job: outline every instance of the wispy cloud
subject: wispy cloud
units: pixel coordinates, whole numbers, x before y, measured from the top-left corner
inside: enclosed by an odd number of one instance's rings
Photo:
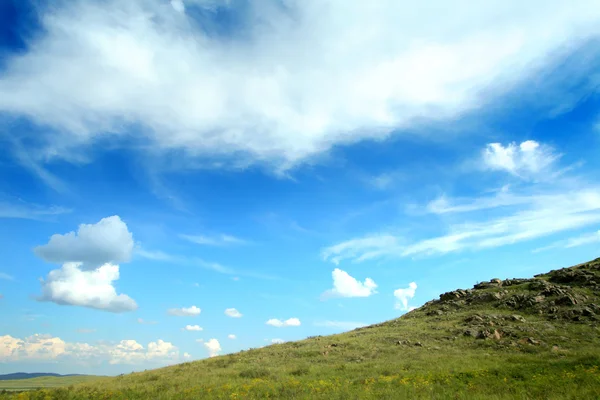
[[[0,272],[0,280],[4,280],[13,281],[16,279],[13,276],[5,273]]]
[[[67,208],[56,206],[43,206],[25,202],[21,200],[14,202],[10,202],[0,201],[0,218],[28,219],[33,220],[39,220],[41,221],[50,219],[52,217],[73,212],[72,210]]]
[[[469,222],[449,225],[446,234],[410,243],[408,238],[391,235],[374,235],[350,240],[324,249],[323,254],[324,259],[336,263],[348,259],[358,262],[384,257],[402,257],[450,253],[468,249],[473,250],[498,247],[547,236],[561,232],[583,228],[600,223],[600,188],[590,188],[568,193],[560,193],[527,199],[528,207],[503,216],[480,221]]]
[[[131,136],[123,121],[142,126],[137,133],[143,136],[144,152],[156,154],[173,153],[218,158],[217,166],[264,162],[276,170],[284,170],[305,162],[337,145],[401,134],[419,122],[424,114],[436,119],[450,119],[481,105],[481,91],[487,89],[485,98],[493,98],[495,88],[503,89],[522,81],[551,60],[556,49],[573,48],[597,34],[600,9],[595,2],[580,3],[576,9],[561,0],[489,2],[473,2],[464,7],[445,8],[443,15],[435,11],[445,4],[436,0],[406,4],[385,0],[376,6],[362,2],[332,2],[326,6],[314,1],[296,2],[293,7],[265,7],[261,1],[238,10],[252,42],[240,40],[233,49],[191,22],[185,5],[206,6],[204,2],[131,0],[126,2],[110,0],[99,5],[92,2],[62,2],[47,8],[39,7],[42,33],[34,38],[27,51],[7,58],[0,84],[0,111],[29,118],[35,125],[42,126],[36,160],[72,157],[83,152],[108,131],[114,143]],[[57,186],[38,164],[31,165],[43,179]]]
[[[196,257],[189,257],[152,250],[147,250],[138,245],[134,253],[140,257],[156,261],[162,261],[188,267],[197,267],[213,271],[221,274],[233,276],[233,280],[239,280],[238,276],[267,280],[280,280],[280,277],[268,274],[264,274],[259,272],[247,270],[235,269],[213,261],[209,261]]]
[[[250,243],[247,240],[241,239],[231,235],[223,234],[213,236],[195,235],[180,234],[179,237],[186,240],[196,244],[210,246],[218,246],[241,245],[245,245]]]
[[[547,246],[541,247],[533,250],[534,253],[545,251],[557,248],[562,248],[567,249],[596,243],[600,243],[600,230],[595,232],[586,233],[573,237],[563,240],[557,241]]]
[[[151,321],[145,320],[141,318],[138,318],[137,321],[137,323],[144,325],[154,325],[158,323],[157,321]]]
[[[379,233],[351,239],[323,249],[322,254],[323,258],[337,264],[343,260],[358,262],[380,258],[421,256],[498,247],[597,225],[600,221],[600,186],[577,180],[575,186],[567,180],[558,179],[540,184],[535,181],[520,184],[513,194],[507,185],[491,196],[452,199],[443,196],[427,204],[425,211],[435,214],[452,214],[461,213],[469,215],[469,219],[461,218],[460,222],[449,222],[441,235],[423,238],[416,241],[410,237],[387,233]],[[549,150],[542,150],[540,155],[521,155],[522,159],[506,161],[517,151],[528,153],[538,151],[543,145],[528,141],[512,149],[500,146],[502,157],[492,162],[500,168],[519,175],[543,171],[551,176],[557,176],[558,166],[552,164],[556,158]],[[483,213],[478,211],[493,210]],[[581,240],[592,240],[586,237]]]
[[[328,320],[324,321],[318,321],[313,324],[318,327],[323,327],[339,329],[344,330],[352,330],[361,327],[367,326],[367,324],[361,322],[345,321],[337,321]]]

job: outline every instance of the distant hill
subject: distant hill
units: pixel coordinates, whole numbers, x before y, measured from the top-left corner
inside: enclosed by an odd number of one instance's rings
[[[13,373],[0,375],[0,380],[14,380],[27,379],[43,377],[58,377],[79,376],[86,376],[82,374],[70,374],[64,375],[53,373],[32,373],[16,372],[18,373]]]
[[[0,398],[61,399],[235,399],[422,399],[498,400],[503,399],[600,399],[600,258],[586,263],[525,279],[493,279],[470,288],[448,292],[399,318],[336,335],[314,337],[173,366],[115,377],[99,378],[65,388],[28,393],[26,398],[15,393],[0,393]]]

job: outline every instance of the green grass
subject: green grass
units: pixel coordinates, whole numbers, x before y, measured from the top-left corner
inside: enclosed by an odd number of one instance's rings
[[[54,377],[50,376],[48,377],[40,377],[28,379],[6,380],[0,380],[0,392],[4,390],[9,391],[17,391],[32,390],[42,388],[54,388],[67,386],[91,381],[99,379],[99,377],[93,376],[76,376]]]
[[[517,309],[507,308],[502,300],[459,304],[447,301],[432,302],[398,319],[341,334],[274,345],[210,359],[85,383],[62,389],[0,395],[0,398],[49,399],[260,399],[268,398],[301,399],[600,399],[600,329],[597,316],[591,315],[573,320],[568,312],[600,304],[598,285],[576,282],[559,286],[578,298],[576,306],[560,306],[559,313],[550,310],[556,298],[548,295],[540,304]],[[526,283],[500,288],[494,287],[473,291],[473,295],[505,291],[504,299],[515,294],[538,295]],[[499,336],[480,339],[463,334],[469,329],[497,331]],[[600,279],[600,259],[582,267]],[[522,316],[526,321],[514,320],[513,315]],[[551,274],[536,279],[549,281]]]

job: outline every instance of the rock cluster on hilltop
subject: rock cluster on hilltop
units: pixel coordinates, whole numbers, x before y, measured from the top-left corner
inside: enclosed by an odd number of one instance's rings
[[[427,303],[426,307],[428,315],[440,315],[470,306],[485,305],[501,309],[517,310],[521,312],[538,314],[546,316],[550,319],[565,319],[575,321],[600,319],[600,258],[591,262],[574,267],[557,270],[529,279],[493,279],[488,282],[477,283],[472,289],[460,289],[441,294],[440,299]]]

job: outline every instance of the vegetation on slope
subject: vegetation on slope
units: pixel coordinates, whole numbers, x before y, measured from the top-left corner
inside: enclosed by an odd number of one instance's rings
[[[44,390],[18,394],[22,399],[186,399],[190,398],[249,399],[275,398],[296,399],[310,398],[343,399],[367,398],[378,399],[416,398],[497,399],[511,398],[534,399],[600,399],[600,258],[591,262],[527,279],[494,280],[475,285],[473,289],[449,292],[398,319],[337,335],[311,338],[145,372],[101,380],[52,391]]]

